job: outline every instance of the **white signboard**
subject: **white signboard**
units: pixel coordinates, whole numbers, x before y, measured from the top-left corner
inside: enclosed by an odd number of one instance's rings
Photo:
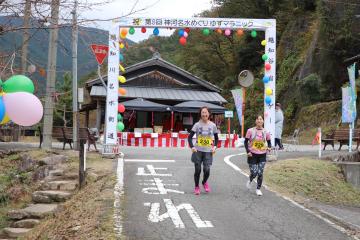
[[[105,131],[105,144],[117,144],[117,131],[116,127],[117,123],[118,101],[118,90],[119,86],[118,82],[119,70],[119,35],[118,37],[119,31],[119,26],[113,25],[109,32],[109,43],[108,66],[108,75],[107,90],[106,105],[106,109],[105,124],[106,122]]]
[[[103,147],[103,154],[119,154],[119,145],[115,144],[104,144]]]
[[[233,118],[233,111],[225,111],[225,118]]]
[[[269,27],[275,27],[275,20],[271,19],[247,19],[225,18],[161,18],[141,17],[136,18],[121,18],[115,21],[115,23],[122,27],[147,27],[152,28],[156,27],[161,28],[187,28],[185,27],[193,28],[226,29],[251,29],[264,30]]]

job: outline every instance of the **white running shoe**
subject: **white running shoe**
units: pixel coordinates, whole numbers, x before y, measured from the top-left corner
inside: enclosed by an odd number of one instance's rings
[[[251,183],[249,179],[246,184],[247,189],[249,189],[250,191],[251,187]]]
[[[256,189],[256,192],[257,196],[262,196],[263,195],[260,189]]]

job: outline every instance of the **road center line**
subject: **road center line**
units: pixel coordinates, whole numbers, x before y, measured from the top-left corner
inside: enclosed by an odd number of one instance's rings
[[[348,236],[358,239],[356,236],[349,235],[346,229],[337,224],[330,220],[316,213],[302,205],[289,198],[285,196],[283,196],[274,190],[273,190],[267,186],[263,185],[265,189],[274,193],[278,196],[288,201],[294,205],[317,217],[336,229],[340,231]],[[243,175],[247,177],[249,177],[249,175],[238,167],[230,161],[231,158],[235,156],[239,156],[246,155],[246,153],[239,153],[241,154],[237,154],[229,155],[224,158],[224,162],[234,169],[234,170],[239,172]]]
[[[138,162],[153,163],[173,163],[176,161],[174,160],[159,160],[143,159],[127,159],[123,161],[128,162]]]

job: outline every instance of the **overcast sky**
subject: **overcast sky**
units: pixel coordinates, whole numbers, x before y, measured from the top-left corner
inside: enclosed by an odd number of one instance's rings
[[[136,11],[144,8],[148,8],[131,16],[132,17],[159,17],[184,18],[191,17],[203,11],[211,8],[211,0],[138,0],[138,2],[134,9]],[[119,17],[128,14],[134,6],[137,1],[135,0],[115,0],[111,3],[98,7],[94,10],[80,13],[82,18],[97,19],[105,19]],[[134,41],[139,41],[147,38],[152,33],[152,29],[149,29],[146,34],[142,34],[139,29],[133,36],[128,35],[128,38]],[[96,28],[97,27],[104,29],[109,29],[111,22],[97,22]],[[163,29],[160,29],[160,35],[170,35],[172,31],[167,31]],[[91,0],[89,1],[99,2],[99,0]]]

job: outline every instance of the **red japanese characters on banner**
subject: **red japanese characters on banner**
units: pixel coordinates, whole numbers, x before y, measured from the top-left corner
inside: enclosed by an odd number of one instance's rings
[[[106,45],[102,45],[92,44],[90,45],[93,52],[99,65],[102,65],[106,56],[107,56],[109,47]]]

